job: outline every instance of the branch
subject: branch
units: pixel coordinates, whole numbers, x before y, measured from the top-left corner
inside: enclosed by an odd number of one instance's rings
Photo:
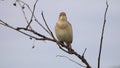
[[[91,68],[90,64],[88,63],[84,56],[81,55],[75,51],[71,48],[72,54],[78,57],[86,66],[86,68]]]
[[[36,5],[38,1],[39,0],[36,0],[35,4],[34,5],[32,15],[30,21],[27,26],[27,28],[26,26],[27,30],[30,25],[34,16],[34,13]]]
[[[53,38],[54,39],[56,38],[54,36],[48,25],[45,19],[43,12],[41,14],[45,24],[49,32],[49,33]]]
[[[35,37],[24,32],[17,30],[15,27],[11,26],[5,22],[1,20],[0,21],[1,23],[0,24],[6,27],[10,28],[19,32],[27,36],[34,38],[34,39],[38,40],[39,39]]]
[[[37,40],[48,40],[53,42],[57,42],[56,41],[50,38],[39,33],[33,30],[24,28],[22,27],[18,27],[16,28],[12,26],[1,20],[0,21],[1,23],[0,24],[6,27],[10,28],[19,32],[31,38],[33,38]],[[26,31],[33,33],[33,34],[38,36],[39,37],[33,36],[31,34],[27,33],[28,32]],[[20,30],[25,30],[26,32],[22,31]]]
[[[84,66],[76,61],[66,56],[60,55],[55,56],[58,57],[62,57],[66,58],[71,61],[77,64],[82,67],[86,68],[86,66]]]
[[[82,55],[83,58],[87,49],[86,47]]]
[[[43,28],[43,30],[44,30],[48,33],[50,34],[48,30],[39,22],[35,15],[34,15],[32,10],[28,4],[20,0],[20,1],[17,2],[19,3],[23,3],[25,7],[26,6],[27,7],[35,19],[35,20],[39,26]],[[21,8],[23,7],[21,6],[20,6]],[[21,10],[23,11],[23,9]],[[29,24],[29,22],[27,23]],[[36,2],[37,4],[37,1]],[[25,13],[23,13],[23,14],[24,14]],[[31,16],[31,18],[32,18],[32,17]],[[29,25],[29,26],[30,26],[31,25]]]
[[[20,6],[25,19],[28,25],[29,23],[29,22],[27,18],[23,7],[25,6],[20,4],[22,3],[18,2],[19,6]],[[32,29],[32,28],[29,24],[30,29]],[[16,5],[16,3],[13,4]],[[17,1],[16,0],[16,2],[17,2]]]
[[[103,24],[101,37],[100,44],[99,52],[98,59],[98,68],[100,68],[100,64],[101,54],[102,48],[103,38],[104,32],[106,21],[106,16],[108,9],[109,6],[107,0],[106,1],[106,7],[107,5],[104,16],[104,20]]]

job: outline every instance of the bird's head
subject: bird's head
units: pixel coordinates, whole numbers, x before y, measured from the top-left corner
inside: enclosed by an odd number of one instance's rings
[[[65,12],[61,12],[59,16],[59,20],[66,21],[67,21],[66,13]]]

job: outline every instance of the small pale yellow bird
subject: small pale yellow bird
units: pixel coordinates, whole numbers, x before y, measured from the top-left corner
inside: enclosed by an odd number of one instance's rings
[[[61,12],[59,16],[59,18],[56,24],[55,29],[56,36],[57,38],[60,42],[64,43],[69,47],[68,51],[69,52],[71,52],[71,50],[70,51],[69,49],[71,49],[71,44],[73,39],[73,34],[72,27],[68,20],[67,21],[66,13],[65,12]]]

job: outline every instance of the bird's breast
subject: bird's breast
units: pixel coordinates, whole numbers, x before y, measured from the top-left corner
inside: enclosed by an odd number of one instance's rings
[[[67,23],[62,23],[64,22],[60,23],[58,22],[56,25],[56,29],[55,32],[56,30],[56,35],[60,42],[61,41],[68,42],[72,42],[72,36],[71,25]]]

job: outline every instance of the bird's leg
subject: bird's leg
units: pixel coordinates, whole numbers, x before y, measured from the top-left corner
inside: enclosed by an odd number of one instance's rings
[[[62,46],[65,45],[63,41],[60,41],[63,45],[60,46],[64,47]]]
[[[68,53],[72,54],[72,48],[70,43],[68,46],[67,44],[68,48]]]
[[[59,41],[63,44],[65,43],[63,41]]]

